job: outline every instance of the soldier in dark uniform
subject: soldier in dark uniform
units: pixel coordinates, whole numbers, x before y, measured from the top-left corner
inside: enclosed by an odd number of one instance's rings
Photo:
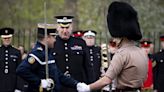
[[[79,88],[81,85],[78,81],[66,76],[58,69],[56,65],[56,60],[55,62],[54,58],[51,48],[55,47],[54,46],[55,39],[56,35],[56,30],[52,24],[46,24],[47,28],[47,37],[43,36],[45,35],[45,28],[44,24],[39,24],[38,27],[38,37],[37,35],[38,40],[35,45],[35,46],[32,50],[28,55],[26,59],[18,66],[17,70],[17,74],[20,76],[29,83],[29,86],[27,92],[48,92],[51,90],[52,90],[51,92],[60,92],[59,90],[61,86],[62,85],[74,88],[75,90],[77,85]],[[46,79],[45,64],[46,66],[45,55],[45,47],[46,43],[48,47],[48,61],[49,77],[50,78]]]
[[[157,92],[164,92],[164,86],[163,88],[164,82],[164,67],[163,69],[164,65],[164,35],[161,35],[160,37],[161,45],[162,47],[160,51],[154,54],[154,59],[156,63],[156,65],[153,71],[154,71],[154,90]]]
[[[89,66],[87,67],[88,75],[88,79],[89,83],[92,83],[99,79],[101,75],[100,69],[101,67],[101,49],[100,47],[95,45],[96,37],[97,32],[92,30],[88,30],[84,32],[83,38],[85,41],[87,45],[90,57],[89,56],[90,61],[89,62]],[[99,91],[93,91],[96,92],[101,92]]]
[[[87,53],[86,46],[86,44],[84,40],[80,38],[76,37],[72,37],[72,27],[73,25],[72,20],[73,16],[56,16],[57,20],[57,29],[59,36],[57,36],[54,48],[54,53],[53,53],[55,57],[56,63],[59,68],[64,74],[65,75],[70,77],[70,76],[79,81],[83,82],[87,82],[87,76],[86,65],[87,67],[89,53]],[[59,91],[62,92],[76,92],[76,90],[64,87]]]
[[[88,30],[84,32],[83,38],[85,41],[87,45],[90,57],[88,58],[90,59],[89,64],[89,68],[87,68],[89,78],[88,76],[88,79],[89,83],[95,82],[95,81],[99,79],[101,74],[100,70],[101,64],[101,48],[99,46],[95,45],[96,35],[97,34],[96,31],[90,30]]]
[[[0,82],[1,80],[0,87],[0,92],[14,92],[14,90],[17,90],[17,92],[19,88],[18,87],[18,82],[17,78],[18,78],[16,75],[16,69],[18,65],[21,61],[21,56],[20,51],[15,48],[11,45],[12,37],[14,33],[14,29],[10,28],[2,28],[1,30],[0,28],[0,33],[2,40],[2,46],[0,48],[0,54],[1,52],[0,57]]]

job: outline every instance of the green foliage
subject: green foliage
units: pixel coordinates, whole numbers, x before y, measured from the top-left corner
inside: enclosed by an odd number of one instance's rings
[[[42,22],[44,22],[44,4],[42,4],[46,1],[47,5],[47,14],[46,12],[48,23],[55,23],[54,15],[59,15],[67,15],[65,14],[75,15],[75,29],[80,29],[84,30],[89,29],[96,30],[98,33],[98,42],[103,41],[105,41],[107,37],[110,37],[107,27],[106,22],[106,16],[108,7],[112,1],[116,1],[116,0],[0,0],[0,11],[1,9],[0,16],[0,27],[9,26],[13,27],[18,30],[22,30],[26,29],[26,31],[32,30],[36,28],[37,23]],[[138,12],[138,16],[142,32],[150,32],[163,31],[164,27],[164,0],[117,0],[118,1],[122,1],[130,3],[137,11]],[[147,37],[148,33],[144,36]]]
[[[76,10],[73,15],[77,15],[78,21],[78,25],[77,25],[79,29],[92,29],[98,31],[100,31],[107,30],[106,25],[106,14],[108,6],[112,1],[116,1],[117,0],[22,0],[0,0],[0,10],[1,8],[0,17],[0,25],[3,26],[13,26],[17,28],[28,28],[35,27],[36,23],[45,21],[44,20],[44,9],[43,5],[44,1],[48,2],[47,3],[47,14],[49,22],[54,21],[53,16],[55,15],[62,14],[67,11],[69,6],[65,7],[69,2],[70,1],[71,4],[75,4],[76,5],[70,8],[76,8],[71,10]],[[162,18],[164,15],[164,1],[162,0],[118,0],[120,1],[124,1],[129,3],[133,6],[135,7],[138,12],[141,28],[144,31],[162,31],[164,27],[164,19]]]
[[[39,22],[44,22],[44,0],[12,0],[2,0],[4,1],[0,1],[1,5],[0,6],[1,10],[0,15],[0,25],[3,26],[11,26],[20,29],[25,28],[30,29],[35,27],[36,29],[36,24]],[[64,4],[64,0],[45,0],[47,3],[47,14],[48,22],[50,21],[48,20],[53,20],[53,16],[57,13],[61,11],[59,10],[63,8],[63,6],[60,6]]]
[[[144,3],[143,0],[133,0],[133,4],[131,5],[134,5],[136,8],[138,12],[140,23],[140,24],[142,31],[163,31],[164,27],[163,24],[164,26],[164,18],[163,20],[164,12],[164,4],[162,4],[162,2],[164,3],[162,0],[144,0]]]

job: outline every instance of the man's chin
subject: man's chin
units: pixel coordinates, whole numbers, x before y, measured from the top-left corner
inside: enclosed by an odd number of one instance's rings
[[[5,47],[6,46],[10,45],[10,43],[4,43]]]
[[[54,48],[54,45],[50,45],[52,46],[49,46],[49,48]]]
[[[94,43],[89,43],[91,42],[87,43],[87,46],[94,46]]]
[[[62,38],[63,40],[67,40],[71,37],[69,36],[63,36]]]

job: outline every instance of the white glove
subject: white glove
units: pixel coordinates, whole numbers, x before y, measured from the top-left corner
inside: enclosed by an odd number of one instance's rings
[[[21,90],[15,89],[14,92],[21,92]]]
[[[78,92],[90,92],[90,88],[89,85],[88,85],[84,83],[79,83],[78,82],[77,87]]]
[[[153,92],[157,92],[159,91],[155,89]]]
[[[41,82],[41,87],[43,88],[48,90],[46,91],[48,91],[54,88],[54,81],[51,79],[42,79]]]

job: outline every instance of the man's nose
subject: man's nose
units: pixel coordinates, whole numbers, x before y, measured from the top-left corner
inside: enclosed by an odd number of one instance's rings
[[[67,28],[62,29],[65,31],[67,31]]]

